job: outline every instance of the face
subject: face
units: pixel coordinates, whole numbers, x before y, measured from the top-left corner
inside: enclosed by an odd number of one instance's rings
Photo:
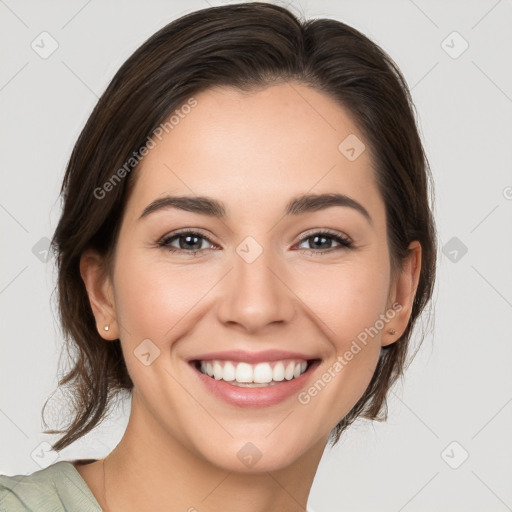
[[[331,431],[361,397],[371,380],[382,346],[397,339],[386,334],[390,328],[400,329],[401,314],[391,306],[400,290],[400,281],[391,279],[384,203],[377,188],[368,147],[361,153],[365,141],[346,110],[325,95],[303,85],[286,83],[249,93],[226,88],[211,89],[196,96],[197,105],[156,144],[135,171],[137,179],[125,211],[113,261],[113,276],[107,287],[111,292],[115,328],[112,336],[120,338],[126,363],[135,387],[132,405],[162,436],[187,448],[200,458],[231,471],[252,471],[251,456],[262,456],[253,467],[259,471],[283,468],[325,441]],[[221,203],[224,216],[212,215],[207,202],[162,201],[167,198],[199,196]],[[287,211],[294,199],[339,194],[337,201],[303,200]]]

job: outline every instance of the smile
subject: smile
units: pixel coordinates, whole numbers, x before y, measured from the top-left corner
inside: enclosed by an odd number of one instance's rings
[[[316,374],[316,369],[321,365],[321,359],[312,354],[300,353],[281,350],[271,350],[256,352],[252,352],[237,350],[205,353],[188,359],[189,365],[204,387],[207,395],[233,406],[245,408],[274,406],[291,399],[301,391]]]
[[[216,380],[222,380],[236,386],[245,387],[261,387],[272,386],[279,382],[292,380],[299,377],[307,371],[308,363],[306,360],[295,360],[286,359],[276,361],[262,362],[255,364],[244,362],[214,360],[206,361],[196,361],[196,368],[204,374]]]

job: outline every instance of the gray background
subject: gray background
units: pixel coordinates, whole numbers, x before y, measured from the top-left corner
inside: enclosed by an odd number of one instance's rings
[[[434,300],[435,323],[425,323],[427,337],[402,382],[396,385],[389,397],[389,420],[383,424],[358,421],[334,449],[326,448],[308,503],[313,512],[340,510],[361,511],[499,511],[512,510],[512,328],[512,239],[511,235],[512,185],[512,71],[510,65],[512,34],[512,4],[511,0],[451,1],[293,1],[293,7],[308,17],[334,17],[359,29],[388,51],[402,70],[413,92],[422,134],[434,176],[436,192],[435,210],[440,240],[438,280]],[[51,261],[45,262],[45,244],[55,228],[60,211],[58,195],[64,169],[77,136],[102,91],[124,60],[152,33],[184,13],[226,1],[52,1],[0,0],[0,131],[0,215],[1,235],[0,312],[1,316],[0,403],[0,474],[29,474],[60,459],[102,457],[117,444],[125,428],[129,410],[127,401],[99,428],[58,455],[46,449],[54,437],[42,433],[41,406],[54,392],[46,419],[50,421],[66,408],[56,387],[61,340],[54,302],[55,268]],[[59,45],[54,53],[42,59],[40,53],[51,49],[52,40],[42,33],[46,30]]]

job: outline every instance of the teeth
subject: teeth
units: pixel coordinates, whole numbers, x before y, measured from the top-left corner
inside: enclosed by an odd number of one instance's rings
[[[223,371],[222,379],[226,381],[234,381],[236,377],[236,370],[235,366],[231,363],[230,362],[226,362],[224,366]]]
[[[301,361],[291,360],[272,362],[264,362],[253,365],[248,363],[242,362],[221,361],[215,360],[213,361],[201,361],[200,368],[201,372],[217,380],[223,380],[227,382],[244,387],[263,387],[266,385],[273,385],[284,380],[288,381],[298,377],[306,371],[307,367],[307,361]]]
[[[240,363],[236,366],[235,379],[236,381],[242,383],[248,383],[253,382],[253,371],[251,365],[244,363]]]
[[[253,373],[253,382],[258,383],[270,383],[273,379],[273,371],[269,363],[261,363],[255,366]]]
[[[287,366],[285,372],[285,378],[286,380],[290,380],[293,378],[294,374],[294,370],[295,366],[293,362],[290,362]]]
[[[216,380],[218,380],[222,379],[223,373],[223,369],[219,362],[218,361],[214,361],[213,366],[213,375]]]
[[[282,362],[278,362],[274,367],[272,375],[272,380],[277,381],[283,381],[285,377],[285,370],[284,365]]]

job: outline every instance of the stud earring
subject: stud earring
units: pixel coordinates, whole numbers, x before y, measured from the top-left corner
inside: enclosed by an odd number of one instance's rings
[[[109,325],[108,324],[104,326],[104,330],[107,331],[109,330]]]
[[[387,332],[389,332],[389,334],[393,335],[397,332],[396,331],[395,329],[391,329]]]

